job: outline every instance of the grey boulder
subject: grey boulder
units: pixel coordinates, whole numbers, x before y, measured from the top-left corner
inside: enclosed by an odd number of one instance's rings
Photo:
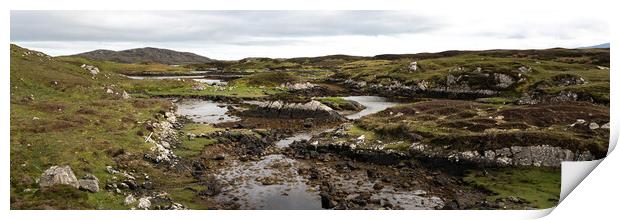
[[[70,166],[64,165],[66,166],[53,166],[44,171],[40,179],[39,183],[40,187],[49,187],[55,185],[69,185],[77,188],[79,187],[79,183],[72,170]]]

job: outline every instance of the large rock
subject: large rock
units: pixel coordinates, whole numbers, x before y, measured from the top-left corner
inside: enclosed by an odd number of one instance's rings
[[[412,61],[409,66],[409,71],[415,72],[416,71],[419,69],[417,62],[418,61]]]
[[[143,197],[138,200],[138,208],[141,209],[146,209],[150,208],[151,204],[150,197]]]
[[[99,181],[97,177],[91,174],[87,174],[86,176],[79,180],[79,188],[85,190],[92,192],[97,192],[100,190],[99,185]]]
[[[70,166],[66,165],[64,166],[53,166],[44,171],[40,179],[39,183],[40,187],[47,187],[55,185],[69,185],[77,188],[79,187],[79,183]]]

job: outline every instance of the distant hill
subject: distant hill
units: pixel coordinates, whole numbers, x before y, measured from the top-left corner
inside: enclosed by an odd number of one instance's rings
[[[105,50],[97,50],[73,55],[96,60],[101,60],[125,63],[137,63],[152,62],[172,65],[177,64],[181,65],[186,64],[198,64],[212,61],[212,59],[188,52],[181,52],[172,50],[148,47],[144,48],[138,48],[119,51]]]
[[[602,44],[596,45],[584,47],[580,47],[580,49],[596,48],[610,48],[610,43],[604,43]]]

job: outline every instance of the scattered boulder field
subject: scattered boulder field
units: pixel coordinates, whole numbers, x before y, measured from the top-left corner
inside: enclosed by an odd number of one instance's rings
[[[561,161],[586,161],[606,157],[610,135],[609,112],[609,49],[594,48],[580,49],[455,51],[415,54],[389,54],[366,57],[339,55],[288,59],[250,58],[234,61],[219,61],[193,54],[153,48],[144,48],[117,52],[101,50],[71,56],[53,57],[11,44],[11,209],[498,209],[527,209],[548,208],[558,204],[560,188]]]

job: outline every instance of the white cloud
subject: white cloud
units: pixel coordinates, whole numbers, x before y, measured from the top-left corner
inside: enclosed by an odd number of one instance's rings
[[[332,54],[373,55],[387,53],[403,53],[434,52],[446,50],[462,50],[524,48],[574,47],[609,42],[609,27],[602,14],[572,6],[558,10],[543,10],[539,8],[515,7],[510,10],[491,9],[486,8],[455,10],[377,11],[11,11],[11,42],[54,55],[67,55],[97,49],[109,49],[118,50],[150,46],[191,52],[218,59],[237,59],[254,56],[275,57],[315,56]]]

